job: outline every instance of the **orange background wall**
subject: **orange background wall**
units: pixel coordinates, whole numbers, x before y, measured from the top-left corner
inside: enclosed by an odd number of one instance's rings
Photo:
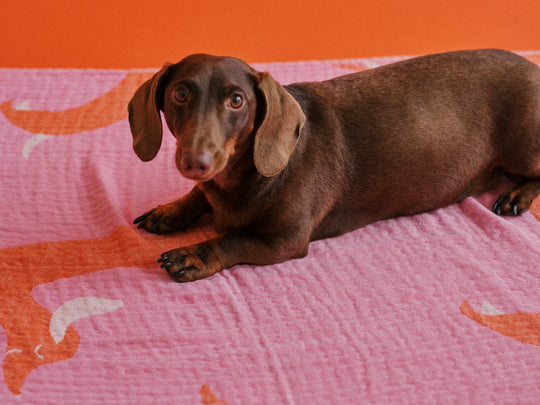
[[[540,49],[540,0],[265,0],[153,0],[2,0],[0,7],[0,67],[84,67],[107,68],[159,67],[165,60],[176,61],[189,53],[200,52],[234,55],[251,62],[286,61],[428,53],[462,48],[497,47],[515,50]]]

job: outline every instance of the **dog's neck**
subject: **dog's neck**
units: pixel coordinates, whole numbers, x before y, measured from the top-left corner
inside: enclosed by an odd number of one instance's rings
[[[253,158],[253,144],[249,147],[236,152],[231,157],[226,167],[212,179],[198,185],[205,194],[210,193],[216,196],[220,199],[224,198],[229,200],[240,199],[248,199],[251,201],[263,200],[267,190],[271,190],[275,191],[280,188],[279,184],[282,184],[287,176],[287,169],[277,175],[270,177],[266,177],[262,175],[256,170]]]
[[[252,142],[245,145],[237,145],[234,153],[230,156],[227,164],[223,170],[215,175],[211,180],[207,181],[200,185],[203,189],[211,187],[216,189],[221,193],[227,194],[234,193],[241,193],[249,179],[256,171],[253,159],[253,144]]]

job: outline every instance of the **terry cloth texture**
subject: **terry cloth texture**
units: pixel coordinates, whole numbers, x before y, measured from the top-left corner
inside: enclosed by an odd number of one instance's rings
[[[499,190],[427,213],[383,221],[341,236],[312,243],[308,257],[266,267],[240,265],[189,285],[174,283],[155,261],[163,251],[213,236],[211,224],[171,236],[152,236],[131,226],[132,219],[158,204],[174,200],[189,191],[194,184],[180,175],[174,165],[174,140],[165,129],[163,149],[153,162],[141,163],[132,150],[126,106],[135,89],[154,72],[129,70],[32,70],[0,69],[0,322],[4,332],[0,334],[0,403],[5,404],[63,404],[86,403],[137,404],[330,404],[393,403],[535,403],[540,394],[540,207],[519,217],[497,217],[490,210]],[[370,59],[254,65],[258,70],[268,70],[282,83],[323,79],[396,61],[401,58]],[[540,51],[523,54],[539,64]]]

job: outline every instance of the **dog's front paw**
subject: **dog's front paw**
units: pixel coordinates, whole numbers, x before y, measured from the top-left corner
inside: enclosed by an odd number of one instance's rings
[[[176,249],[163,253],[158,261],[161,265],[160,267],[166,270],[173,279],[179,282],[188,282],[197,280],[208,277],[223,269],[221,265],[211,252],[208,247],[201,245],[194,245]]]
[[[197,220],[191,218],[186,211],[181,203],[177,202],[158,206],[135,219],[133,224],[138,224],[138,228],[147,230],[149,232],[157,234],[165,234],[174,232],[180,230],[185,231],[188,226]]]

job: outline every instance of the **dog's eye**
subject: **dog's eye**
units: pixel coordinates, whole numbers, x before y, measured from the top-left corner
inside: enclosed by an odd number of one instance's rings
[[[182,88],[178,89],[174,92],[174,97],[176,101],[182,103],[187,101],[189,97],[189,94],[187,90]]]
[[[237,94],[233,94],[230,98],[229,100],[229,104],[232,108],[236,109],[240,108],[243,104],[243,98],[241,95]]]

